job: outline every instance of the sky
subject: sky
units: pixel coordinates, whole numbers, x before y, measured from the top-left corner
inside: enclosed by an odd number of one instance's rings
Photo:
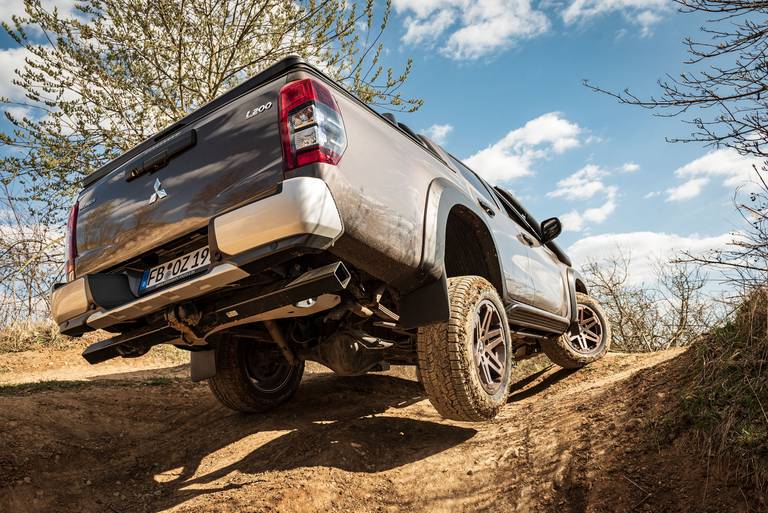
[[[579,265],[591,258],[600,259],[620,248],[633,259],[632,279],[637,282],[652,281],[651,260],[679,250],[702,251],[723,247],[742,226],[733,206],[733,191],[748,179],[753,161],[729,150],[666,142],[665,137],[688,135],[682,119],[657,117],[647,110],[619,104],[608,96],[591,91],[582,84],[583,78],[612,91],[629,87],[641,96],[657,93],[656,79],[681,73],[686,55],[681,39],[698,33],[703,18],[677,12],[668,0],[392,0],[394,12],[384,37],[386,63],[398,67],[410,56],[415,67],[402,93],[424,99],[424,106],[415,113],[398,114],[398,119],[417,131],[426,133],[490,182],[511,189],[537,218],[560,217],[565,229],[558,241]],[[10,71],[24,58],[9,39],[0,37],[0,96],[13,94]],[[22,11],[22,0],[0,0],[0,20]],[[54,0],[50,3],[68,10],[72,0]]]

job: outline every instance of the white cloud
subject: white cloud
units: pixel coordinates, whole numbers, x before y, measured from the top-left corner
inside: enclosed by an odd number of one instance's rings
[[[581,212],[574,209],[560,216],[564,231],[581,231],[585,229],[588,224],[599,224],[605,221],[617,209],[617,204],[618,188],[614,186],[609,186],[604,189],[606,193],[606,197],[604,202],[601,206],[589,208]]]
[[[394,0],[393,4],[398,13],[408,14],[404,21],[406,32],[402,39],[406,44],[436,43],[438,39],[450,32],[442,42],[440,53],[454,59],[476,59],[514,45],[516,41],[534,37],[547,31],[550,25],[548,18],[543,12],[532,8],[530,0]]]
[[[433,16],[423,19],[408,16],[403,23],[406,28],[406,32],[401,39],[408,44],[419,44],[425,41],[430,41],[434,39],[444,32],[455,21],[453,14],[450,10],[441,10]]]
[[[584,130],[576,124],[564,118],[561,113],[551,112],[529,121],[522,127],[511,131],[499,141],[467,158],[466,163],[487,180],[494,183],[534,174],[531,168],[535,161],[548,158],[553,153],[559,154],[581,145],[580,137]]]
[[[32,109],[22,106],[12,106],[10,107],[3,107],[1,111],[9,113],[12,116],[17,119],[30,118],[34,118],[34,115]]]
[[[640,26],[641,30],[641,36],[646,37],[652,35],[652,27],[664,19],[659,12],[652,10],[645,10],[634,15],[630,15],[630,19]]]
[[[761,160],[750,156],[741,155],[735,150],[727,148],[712,151],[675,170],[674,175],[685,181],[679,185],[666,190],[667,201],[682,201],[697,197],[708,183],[712,181],[721,181],[722,185],[731,189],[750,183],[753,178],[753,165],[761,166]]]
[[[24,90],[12,83],[16,76],[14,70],[24,67],[24,59],[29,55],[26,49],[22,48],[9,48],[0,50],[0,67],[3,71],[0,81],[0,96],[18,100],[24,98]]]
[[[607,188],[601,179],[609,174],[597,166],[592,164],[588,164],[583,168],[562,180],[558,181],[555,190],[547,193],[547,197],[562,197],[568,200],[580,200],[589,199],[599,192],[603,191]]]
[[[604,181],[611,173],[595,164],[588,164],[576,172],[557,182],[555,190],[547,193],[547,197],[558,198],[563,198],[570,201],[581,201],[588,200],[600,193],[603,198],[602,203],[598,206],[587,208],[582,211],[574,209],[560,216],[565,231],[582,231],[590,225],[603,223],[617,209],[618,187],[614,185],[606,185]]]
[[[655,282],[654,267],[657,261],[670,258],[683,251],[695,254],[702,254],[712,250],[722,249],[733,240],[734,236],[728,233],[715,236],[702,236],[694,234],[688,236],[654,232],[629,232],[627,233],[612,233],[586,237],[571,245],[567,251],[577,267],[586,264],[590,259],[599,262],[621,253],[630,258],[629,280],[634,284]]]
[[[666,190],[667,196],[667,202],[684,201],[695,197],[699,195],[703,189],[709,182],[709,178],[695,178],[689,180],[678,186]]]
[[[652,27],[663,19],[663,15],[671,11],[671,4],[669,0],[573,0],[561,14],[563,19],[566,24],[582,23],[587,22],[597,17],[613,12],[620,12],[631,22],[639,26],[641,35],[646,36],[652,34]]]
[[[627,173],[633,173],[639,171],[640,167],[639,165],[633,162],[627,162],[621,166],[621,171]]]
[[[0,0],[0,21],[11,22],[12,16],[25,16],[24,4],[24,0]],[[55,8],[62,14],[73,14],[75,11],[74,7],[77,0],[45,0],[41,3],[46,10],[51,11]]]
[[[682,178],[704,176],[713,178],[722,177],[724,186],[735,187],[745,184],[751,179],[753,171],[753,165],[760,165],[761,160],[749,156],[741,155],[734,149],[726,148],[712,151],[701,157],[677,169],[675,175]]]
[[[449,124],[434,124],[422,131],[426,136],[438,144],[443,144],[449,134],[453,131],[454,127]]]

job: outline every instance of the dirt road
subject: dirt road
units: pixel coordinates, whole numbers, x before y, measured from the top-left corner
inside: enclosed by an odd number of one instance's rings
[[[671,403],[684,362],[682,353],[672,351],[645,355],[611,355],[596,365],[574,373],[551,367],[520,380],[498,420],[484,424],[446,422],[437,416],[407,368],[356,378],[340,378],[313,367],[293,402],[270,415],[242,416],[218,406],[205,385],[183,381],[184,366],[146,370],[132,362],[107,374],[74,364],[63,379],[89,378],[46,385],[6,385],[29,375],[24,365],[6,366],[0,389],[0,512],[208,512],[255,512],[566,511],[750,511],[739,490],[722,486],[714,465],[695,456],[683,441],[669,439],[654,425]]]

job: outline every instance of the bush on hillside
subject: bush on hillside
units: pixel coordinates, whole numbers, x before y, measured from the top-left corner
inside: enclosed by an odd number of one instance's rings
[[[738,482],[752,485],[763,493],[768,492],[768,288],[762,288],[748,295],[729,321],[691,346],[691,374],[688,386],[682,392],[682,406],[677,424],[684,429],[691,428],[705,457],[714,457],[723,464],[723,468],[736,474],[732,477]]]
[[[77,339],[61,335],[57,326],[51,319],[44,321],[19,321],[0,327],[0,353],[9,353],[48,348],[59,350],[84,347],[86,343],[85,339]],[[85,337],[90,341],[92,337]]]

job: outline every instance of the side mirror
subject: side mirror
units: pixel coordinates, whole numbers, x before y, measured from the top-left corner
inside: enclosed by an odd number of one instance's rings
[[[540,223],[542,240],[545,244],[551,241],[560,235],[562,231],[562,224],[558,218],[548,218]]]

